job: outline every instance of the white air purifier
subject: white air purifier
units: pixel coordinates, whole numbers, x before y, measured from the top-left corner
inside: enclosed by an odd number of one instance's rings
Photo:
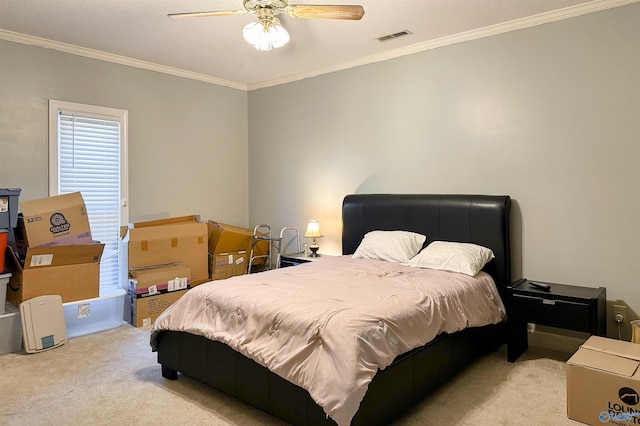
[[[67,339],[65,319],[61,296],[57,295],[46,295],[33,298],[21,303],[20,308],[23,332],[23,337],[24,347],[27,353],[35,353],[40,352],[57,347],[65,343]]]

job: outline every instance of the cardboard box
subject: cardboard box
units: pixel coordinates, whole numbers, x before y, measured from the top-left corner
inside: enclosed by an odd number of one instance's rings
[[[191,285],[194,286],[209,281],[208,266],[207,227],[206,223],[198,223],[190,220],[163,224],[148,225],[148,223],[134,224],[128,233],[129,242],[128,243],[129,269],[144,268],[155,266],[171,265],[177,263],[190,266],[191,270]]]
[[[80,191],[68,194],[60,195],[28,201],[20,202],[20,207],[23,218],[23,225],[24,229],[25,247],[31,247],[57,245],[92,244],[92,239],[88,216],[85,204]]]
[[[242,275],[247,273],[248,259],[248,254],[245,250],[226,253],[209,253],[210,263],[209,261],[210,273],[210,279],[213,280],[225,279],[234,276]]]
[[[174,303],[188,291],[188,290],[180,290],[171,292],[161,293],[144,297],[137,297],[130,291],[131,309],[131,316],[130,323],[136,327],[149,326],[158,318],[158,316]]]
[[[19,262],[12,250],[8,250],[11,256],[12,266],[12,274],[7,291],[7,300],[16,306],[22,302],[37,296],[46,295],[61,295],[63,303],[99,297],[100,261],[104,248],[104,244],[88,244],[84,245],[28,247],[24,266]]]
[[[640,423],[640,345],[624,341],[592,336],[581,347],[567,362],[567,413],[569,418],[585,423],[593,425],[608,423],[619,425],[636,425]]]
[[[187,215],[189,216],[184,216],[167,218],[149,221],[142,222],[138,222],[133,225],[137,228],[145,227],[166,225],[182,223],[200,223],[200,215]]]
[[[130,271],[131,278],[130,281],[130,289],[139,297],[146,295],[151,295],[162,292],[168,292],[186,289],[191,287],[191,266],[178,264],[172,266],[134,270]]]
[[[132,277],[129,281],[129,298],[131,305],[131,315],[130,320],[131,324],[137,327],[150,325],[165,309],[173,303],[190,288],[191,267],[184,265],[173,265],[171,266],[145,269],[129,271]]]
[[[223,253],[229,253],[241,251],[246,251],[248,255],[251,250],[252,239],[253,235],[253,230],[232,225],[212,221],[208,221],[207,225],[208,229],[208,240],[209,252],[214,254]],[[269,243],[265,241],[260,241],[254,247],[254,256],[265,255],[269,252]],[[264,263],[265,258],[259,258],[254,261],[254,264],[259,265]]]

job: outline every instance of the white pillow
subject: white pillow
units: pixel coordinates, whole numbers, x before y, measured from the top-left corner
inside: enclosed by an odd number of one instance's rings
[[[417,255],[410,260],[409,265],[415,267],[443,270],[461,273],[472,276],[477,275],[487,263],[495,257],[493,251],[485,247],[469,243],[463,243],[435,241],[430,244]]]
[[[353,255],[353,258],[363,258],[376,259],[393,262],[406,263],[419,252],[427,236],[416,233],[407,231],[377,231],[371,231],[366,234]]]

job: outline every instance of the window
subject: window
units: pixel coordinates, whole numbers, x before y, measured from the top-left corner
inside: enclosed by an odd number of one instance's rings
[[[86,204],[93,239],[105,243],[105,249],[101,260],[100,291],[102,296],[114,289],[123,288],[119,278],[124,275],[126,260],[120,250],[120,226],[128,224],[127,141],[127,121],[128,111],[124,110],[49,100],[49,161],[50,167],[49,190],[50,196],[80,191]]]

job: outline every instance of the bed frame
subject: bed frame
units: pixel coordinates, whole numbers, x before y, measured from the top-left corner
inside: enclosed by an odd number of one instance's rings
[[[503,301],[510,279],[509,196],[367,194],[346,196],[343,203],[343,231],[342,240],[343,254],[353,254],[366,232],[373,230],[409,230],[427,235],[427,243],[436,240],[471,242],[491,248],[496,258],[485,266],[485,271],[493,276]],[[294,425],[336,425],[312,399],[307,391],[285,380],[222,343],[182,332],[166,331],[159,335],[157,343],[158,361],[162,366],[162,377],[175,380],[179,372],[218,389]],[[377,372],[351,425],[367,425],[388,424],[479,357],[493,350],[506,341],[506,328],[504,323],[484,327],[470,328],[451,334],[443,333],[426,345],[400,356],[387,368]]]

